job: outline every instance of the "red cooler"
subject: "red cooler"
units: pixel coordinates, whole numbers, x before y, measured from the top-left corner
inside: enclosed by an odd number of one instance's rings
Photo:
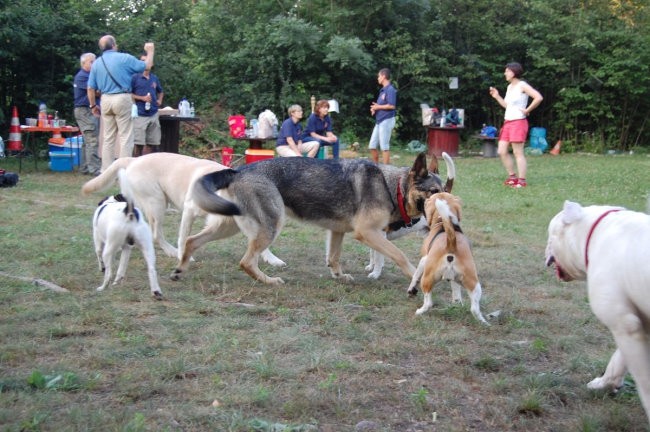
[[[245,152],[245,156],[246,164],[257,162],[262,160],[274,158],[274,154],[275,154],[274,150],[260,149],[247,149]]]

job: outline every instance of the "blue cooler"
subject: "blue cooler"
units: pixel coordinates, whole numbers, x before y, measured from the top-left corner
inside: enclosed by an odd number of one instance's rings
[[[68,152],[64,151],[57,151],[53,152],[49,152],[50,159],[49,166],[52,171],[64,172],[67,171],[73,171],[74,163],[79,160],[78,153],[79,152],[73,151]]]
[[[48,141],[50,161],[50,168],[54,171],[72,171],[75,166],[79,167],[81,164],[81,155],[83,143],[83,136],[81,135],[65,138],[52,138]],[[65,161],[66,158],[70,161]]]

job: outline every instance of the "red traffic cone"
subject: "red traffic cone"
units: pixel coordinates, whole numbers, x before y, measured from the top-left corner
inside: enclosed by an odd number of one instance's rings
[[[559,139],[553,148],[549,153],[554,156],[559,155],[562,143],[561,139],[560,141]]]
[[[20,122],[19,120],[17,107],[14,105],[10,126],[10,130],[9,139],[7,143],[7,151],[22,151],[23,149],[21,138]]]

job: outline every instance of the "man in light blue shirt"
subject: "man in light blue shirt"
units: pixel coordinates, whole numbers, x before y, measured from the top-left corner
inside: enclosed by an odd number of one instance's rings
[[[131,94],[131,79],[133,74],[142,72],[152,67],[154,54],[154,44],[150,42],[143,45],[146,56],[144,62],[129,54],[118,52],[115,38],[110,35],[106,35],[99,39],[99,48],[104,54],[93,63],[88,82],[88,99],[93,113],[98,113],[100,109],[95,102],[95,90],[101,92],[101,119],[103,128],[102,161],[102,172],[118,157],[132,157],[134,142],[133,120],[131,114],[133,101]],[[115,149],[118,143],[120,148]]]

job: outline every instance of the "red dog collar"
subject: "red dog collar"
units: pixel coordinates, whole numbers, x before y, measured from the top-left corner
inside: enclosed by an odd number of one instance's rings
[[[409,217],[405,208],[404,202],[404,198],[401,185],[401,177],[398,181],[397,190],[397,198],[399,210],[403,220],[407,226],[411,223],[411,218]]]
[[[587,268],[589,263],[588,255],[588,251],[591,237],[594,231],[597,226],[605,217],[611,213],[620,211],[620,209],[612,209],[607,211],[598,217],[598,218],[591,227],[589,232],[587,238],[585,249],[585,268]]]

